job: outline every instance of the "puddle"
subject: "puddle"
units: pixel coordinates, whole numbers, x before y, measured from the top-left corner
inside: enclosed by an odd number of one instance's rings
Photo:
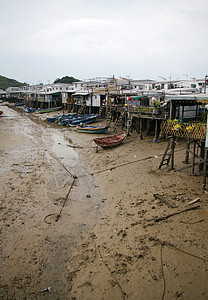
[[[5,119],[16,119],[21,117],[15,116],[3,116],[3,114],[0,118]]]
[[[80,163],[78,154],[73,148],[69,147],[69,139],[64,137],[64,132],[51,128],[50,127],[49,131],[54,142],[51,149],[57,158],[60,163],[67,169],[70,174],[77,176],[77,179],[70,193],[71,202],[70,206],[70,210],[73,211],[73,218],[75,224],[79,224],[81,220],[86,219],[90,214],[91,218],[88,224],[89,226],[93,224],[97,217],[101,202],[99,193],[95,188],[91,177],[83,175],[87,173],[83,165]],[[90,194],[90,198],[86,196]]]
[[[53,147],[52,145],[52,150],[65,166],[67,168],[72,169],[70,168],[75,168],[78,164],[78,154],[70,147],[68,147],[69,141],[68,141],[64,138],[64,134],[62,132],[53,130],[50,130],[51,135],[54,142]]]

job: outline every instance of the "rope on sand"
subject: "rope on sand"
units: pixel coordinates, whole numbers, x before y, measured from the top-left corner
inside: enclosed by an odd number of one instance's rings
[[[102,170],[96,171],[92,173],[89,173],[81,175],[78,177],[91,176],[89,175],[93,176],[93,175],[109,171],[111,171],[117,168],[132,164],[139,162],[140,162],[151,159],[157,157],[161,156],[164,154],[160,154],[156,155],[150,156],[143,158],[132,161],[130,161],[123,163],[119,164],[115,166],[107,168]],[[175,152],[179,152],[182,150],[177,150],[179,151],[175,151]]]
[[[74,176],[65,166],[62,162],[61,164],[61,162],[54,154],[50,152],[50,154],[54,160],[55,159],[69,174],[73,177]]]
[[[67,194],[61,208],[59,213],[57,215],[56,213],[48,214],[48,215],[44,217],[44,222],[48,224],[51,224],[51,222],[47,221],[47,218],[51,216],[55,216],[55,221],[57,222],[61,216],[62,212],[67,200],[68,200],[69,195],[74,184],[76,179],[77,179],[77,176],[73,176],[73,180],[71,184]]]
[[[95,248],[98,252],[103,263],[107,269],[110,273],[111,275],[114,279],[120,290],[122,295],[122,299],[125,300],[126,298],[126,294],[123,290],[123,289],[121,285],[117,279],[115,275],[111,270],[108,264],[104,259],[102,254],[99,248],[99,246],[96,246],[96,244],[94,240],[92,240],[93,244],[94,242]]]
[[[195,258],[200,260],[205,261],[207,262],[208,260],[207,258],[203,258],[188,252],[184,250],[179,248],[173,244],[167,241],[161,241],[160,239],[152,237],[151,240],[156,242],[160,244],[160,256],[162,272],[163,282],[163,287],[162,300],[164,300],[166,289],[166,282],[164,268],[164,261],[163,256],[164,246],[168,247],[173,248],[176,250],[188,255]]]
[[[57,222],[61,216],[62,211],[65,205],[75,181],[78,177],[75,175],[74,175],[67,169],[63,163],[61,163],[59,159],[52,153],[50,153],[50,154],[73,178],[73,180],[68,192],[65,199],[60,211],[59,214],[53,213],[48,215],[44,217],[44,222],[48,223],[46,224],[51,224],[51,222],[47,222],[46,218],[50,217],[51,216],[55,216],[55,221]],[[132,164],[134,163],[143,161],[151,159],[155,157],[156,156],[150,156],[143,158],[132,161],[119,164],[113,167],[108,168],[91,173],[80,175],[79,178],[87,176],[90,176],[108,171],[111,171],[117,168]]]
[[[62,212],[67,200],[68,200],[69,195],[74,184],[76,179],[77,179],[77,176],[72,174],[65,166],[65,165],[60,162],[58,158],[54,155],[52,154],[54,153],[50,153],[50,154],[64,169],[69,173],[72,178],[73,176],[73,180],[70,186],[67,194],[61,208],[59,213],[57,214],[58,213],[54,213],[48,214],[48,215],[44,217],[44,222],[48,224],[51,224],[51,222],[47,221],[47,218],[54,216],[55,218],[55,222],[57,222],[61,216]]]
[[[142,159],[140,159],[133,161],[127,162],[111,167],[107,168],[102,170],[96,171],[93,173],[89,173],[78,176],[81,177],[92,175],[90,176],[97,174],[108,171],[111,171],[117,168],[131,164],[137,162],[139,162],[147,160],[152,158],[155,156],[150,156]]]
[[[163,245],[164,244],[160,243],[161,247],[160,251],[161,259],[162,276],[163,278],[163,289],[162,300],[164,299],[166,290],[166,282],[164,270],[164,266],[163,255]]]

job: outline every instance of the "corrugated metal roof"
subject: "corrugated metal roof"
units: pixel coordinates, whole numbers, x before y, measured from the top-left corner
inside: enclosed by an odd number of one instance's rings
[[[81,96],[89,95],[89,92],[83,91],[78,92],[78,91],[74,93],[73,96],[76,95],[83,95]]]

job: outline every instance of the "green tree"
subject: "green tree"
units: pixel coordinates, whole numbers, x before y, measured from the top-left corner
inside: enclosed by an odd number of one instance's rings
[[[65,83],[72,84],[74,82],[80,81],[80,80],[75,78],[71,76],[63,76],[65,77],[60,78],[62,79],[58,78],[54,81],[55,85],[57,83]]]

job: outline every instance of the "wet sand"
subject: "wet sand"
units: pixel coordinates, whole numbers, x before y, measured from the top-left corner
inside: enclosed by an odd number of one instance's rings
[[[159,171],[158,167],[167,142],[153,143],[153,137],[145,137],[142,141],[134,131],[123,144],[113,149],[104,150],[100,148],[97,154],[92,135],[77,133],[74,129],[48,124],[43,121],[46,115],[26,115],[19,110],[15,111],[3,106],[4,117],[0,119],[1,187],[1,277],[0,299],[136,299],[207,299],[208,291],[207,281],[208,277],[207,225],[208,195],[202,192],[202,176],[191,176],[191,167],[184,166],[185,150],[176,146],[175,170],[171,171],[167,167]],[[159,219],[198,205],[199,208],[174,215],[166,219]],[[201,201],[189,206],[190,201],[199,197]],[[49,291],[40,292],[49,287]]]

